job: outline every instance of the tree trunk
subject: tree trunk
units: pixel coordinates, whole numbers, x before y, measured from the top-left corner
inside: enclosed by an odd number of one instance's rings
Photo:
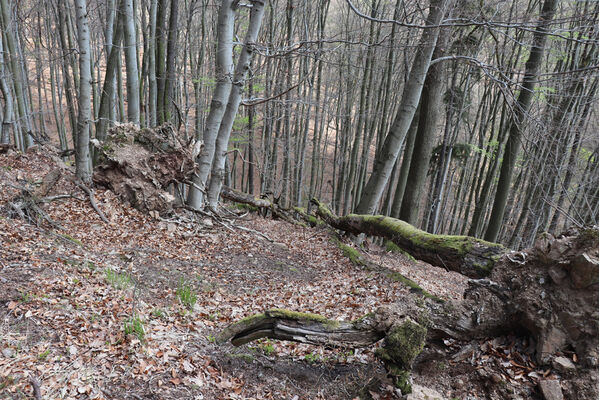
[[[91,63],[90,36],[86,3],[87,0],[76,0],[75,4],[77,21],[77,26],[79,57],[79,66],[80,74],[78,104],[77,131],[75,151],[76,167],[76,176],[85,184],[91,183],[91,170],[90,147],[91,97],[92,84],[91,79]]]
[[[215,72],[217,81],[210,107],[203,136],[204,148],[198,158],[199,168],[198,174],[193,178],[194,186],[189,190],[188,203],[192,208],[201,209],[204,204],[204,191],[211,171],[215,152],[216,141],[232,87],[233,61],[232,57],[234,21],[235,12],[233,0],[222,0],[218,16],[218,29],[217,33],[218,39]]]
[[[100,142],[105,139],[107,129],[110,122],[110,111],[113,106],[114,93],[118,64],[118,60],[121,54],[120,43],[123,36],[123,23],[121,13],[117,13],[117,17],[114,23],[114,32],[112,36],[112,42],[107,62],[102,92],[100,100],[100,104],[98,116],[98,120],[96,124],[96,137]]]
[[[433,265],[455,271],[467,276],[476,277],[488,276],[495,264],[507,250],[501,245],[466,236],[436,235],[422,231],[403,221],[396,219],[379,215],[375,216],[350,214],[342,217],[336,216],[324,205],[313,198],[312,202],[317,206],[317,215],[334,228],[355,234],[364,234],[381,237],[390,240],[416,258],[427,262]]]
[[[375,161],[373,171],[364,189],[362,197],[355,211],[364,214],[374,214],[390,176],[402,143],[410,126],[418,104],[435,45],[441,28],[426,28],[422,34],[415,58],[411,68],[409,77],[403,91],[401,103],[393,124],[386,138],[381,152]],[[432,0],[426,24],[430,26],[439,25],[447,7],[452,0]]]
[[[241,101],[241,97],[247,73],[249,69],[250,63],[254,48],[254,44],[258,35],[264,13],[264,2],[261,0],[251,0],[252,6],[250,13],[250,21],[242,49],[237,64],[233,78],[233,84],[230,93],[226,109],[219,129],[215,147],[215,151],[211,174],[210,184],[208,192],[208,203],[211,208],[216,209],[218,202],[220,191],[223,184],[225,160],[227,156],[227,149],[230,135],[237,112]]]
[[[528,59],[525,66],[525,74],[523,80],[522,87],[515,105],[509,131],[509,135],[505,147],[497,189],[489,222],[485,235],[485,240],[496,241],[502,224],[509,191],[511,186],[512,176],[519,150],[521,137],[528,112],[534,93],[538,73],[542,62],[547,36],[547,25],[552,20],[559,0],[545,0],[538,25],[533,36],[533,45]]]
[[[169,22],[167,45],[166,70],[166,77],[164,95],[164,103],[163,107],[164,113],[164,120],[166,122],[171,120],[171,103],[174,102],[174,89],[176,81],[176,60],[177,48],[178,26],[178,8],[179,0],[171,0],[171,6]]]
[[[420,105],[418,128],[416,135],[406,185],[411,189],[404,192],[399,215],[399,218],[413,225],[417,224],[421,202],[427,178],[432,150],[438,123],[441,115],[444,78],[444,66],[440,63],[435,63],[428,71],[423,87]],[[443,55],[448,33],[444,33],[445,38],[439,40],[433,54],[436,59]]]
[[[135,14],[133,4],[133,0],[122,0],[121,9],[123,14],[125,55],[127,82],[127,116],[129,121],[139,126],[140,120],[139,76],[137,53],[137,47],[135,23]]]

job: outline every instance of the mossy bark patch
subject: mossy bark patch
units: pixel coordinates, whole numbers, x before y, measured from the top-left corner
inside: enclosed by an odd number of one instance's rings
[[[337,217],[324,205],[316,200],[311,201],[317,205],[317,214],[326,222],[337,229],[356,234],[362,233],[385,238],[417,259],[425,261],[433,265],[453,270],[472,277],[481,277],[488,276],[495,264],[507,251],[502,245],[467,236],[437,235],[425,232],[401,220],[379,215],[360,215],[352,214],[342,217]]]

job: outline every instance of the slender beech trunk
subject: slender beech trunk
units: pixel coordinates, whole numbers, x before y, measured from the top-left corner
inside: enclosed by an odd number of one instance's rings
[[[539,69],[542,63],[545,46],[547,39],[546,25],[552,20],[559,0],[545,0],[538,25],[533,36],[533,42],[530,54],[525,66],[525,73],[519,95],[515,105],[510,125],[508,138],[505,147],[498,185],[488,226],[485,235],[485,240],[496,242],[502,224],[513,173],[520,146],[520,139],[525,126],[525,122],[532,99]]]
[[[133,0],[122,0],[121,7],[121,11],[123,15],[124,37],[126,72],[127,78],[126,82],[127,88],[127,117],[129,122],[139,125],[140,121],[139,77],[136,34],[135,23],[135,13],[133,5]]]
[[[106,71],[100,101],[100,105],[98,115],[98,119],[96,123],[96,138],[102,142],[105,138],[108,126],[111,121],[110,116],[110,111],[112,107],[112,103],[114,96],[116,75],[119,63],[118,63],[121,53],[120,43],[123,36],[123,20],[121,13],[117,13],[117,17],[114,24],[114,31],[112,37],[112,41],[106,67]]]
[[[174,91],[176,80],[176,61],[177,47],[178,25],[178,8],[179,0],[171,0],[171,5],[169,22],[167,46],[166,69],[166,76],[164,94],[164,99],[163,110],[165,122],[171,120],[171,114],[170,109],[172,108],[171,103],[174,102]]]
[[[5,66],[3,46],[3,42],[0,36],[0,90],[3,96],[4,102],[1,131],[0,143],[7,144],[10,142],[11,130],[14,135],[13,101],[12,93],[6,81],[5,72]]]
[[[25,97],[24,86],[27,84],[22,73],[22,70],[19,64],[18,52],[16,43],[15,32],[12,26],[15,23],[12,18],[11,8],[7,0],[0,0],[0,5],[2,21],[2,25],[6,42],[7,52],[10,63],[10,68],[12,72],[13,82],[19,118],[22,119],[25,125],[25,131],[21,132],[22,141],[24,148],[28,148],[33,144],[33,140],[29,116],[29,112]]]
[[[150,126],[156,126],[157,122],[157,92],[156,69],[156,38],[157,40],[156,31],[158,0],[151,0],[150,9],[150,41],[148,44],[148,57],[149,78],[148,76],[149,84],[149,106],[148,113]]]
[[[430,67],[422,91],[418,126],[407,181],[407,185],[410,189],[404,192],[399,218],[413,225],[417,225],[420,208],[421,199],[425,194],[424,190],[427,179],[431,154],[437,128],[441,114],[442,104],[442,96],[438,95],[442,92],[444,81],[444,67],[442,63],[436,63]],[[440,40],[433,54],[438,57],[442,56],[447,40]]]
[[[264,1],[260,0],[251,0],[252,7],[250,13],[250,23],[244,40],[244,44],[236,66],[233,78],[233,84],[230,91],[229,100],[218,132],[208,194],[208,203],[211,208],[216,209],[223,181],[225,170],[225,161],[227,157],[227,148],[230,135],[237,112],[241,101],[241,97],[246,75],[249,68],[251,59],[264,14]]]
[[[408,80],[403,91],[401,103],[393,124],[386,137],[383,149],[375,161],[373,171],[364,189],[362,197],[357,207],[357,212],[363,214],[371,214],[375,212],[391,173],[399,152],[400,146],[408,131],[420,99],[421,93],[439,33],[439,27],[425,29],[422,34],[410,72]],[[439,25],[447,7],[452,0],[431,0],[429,13],[426,24],[430,26]]]
[[[82,181],[87,184],[91,183],[91,174],[90,151],[89,147],[90,139],[91,99],[91,63],[90,36],[86,3],[87,0],[76,0],[75,5],[77,21],[77,29],[79,57],[79,66],[80,74],[78,104],[77,133],[77,139],[75,148],[76,170],[76,176]]]
[[[222,0],[218,15],[217,42],[217,50],[215,63],[216,85],[211,102],[209,114],[207,118],[203,136],[204,148],[199,157],[199,170],[193,179],[195,185],[190,188],[188,202],[191,207],[198,209],[203,208],[204,198],[204,191],[211,170],[215,152],[216,140],[225,111],[231,90],[232,84],[233,61],[232,57],[234,21],[235,13],[234,5],[235,1],[231,0]]]

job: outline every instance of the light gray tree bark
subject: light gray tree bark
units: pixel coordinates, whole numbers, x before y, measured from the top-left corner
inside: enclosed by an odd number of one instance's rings
[[[503,157],[498,185],[488,226],[485,235],[485,240],[496,241],[502,224],[508,196],[512,181],[513,172],[520,146],[520,139],[524,128],[524,124],[533,98],[538,72],[542,62],[547,37],[546,32],[546,24],[552,20],[559,0],[545,0],[538,25],[533,36],[533,43],[530,54],[525,66],[525,73],[520,93],[516,102]]]
[[[198,158],[199,170],[193,180],[194,185],[190,189],[188,200],[188,205],[197,209],[202,209],[204,201],[204,192],[211,170],[215,152],[216,139],[218,134],[232,87],[233,63],[233,37],[235,10],[234,5],[237,1],[231,0],[223,0],[219,9],[217,31],[217,50],[215,63],[216,83],[203,135],[204,148]]]
[[[90,36],[86,0],[75,0],[76,21],[78,38],[80,80],[79,85],[78,107],[77,132],[75,151],[76,165],[76,176],[86,184],[91,183],[91,174],[90,151],[89,147],[90,139],[91,97],[92,88],[91,73],[91,61]]]
[[[401,103],[393,123],[383,145],[382,150],[375,160],[373,171],[363,191],[362,197],[356,208],[356,213],[371,214],[375,212],[391,174],[399,152],[401,144],[408,131],[420,99],[422,90],[431,59],[439,34],[440,27],[432,27],[424,30],[421,36],[412,65],[408,79],[403,91]],[[435,26],[439,25],[447,7],[452,0],[431,0],[429,14],[426,21],[427,26]]]
[[[137,47],[135,23],[135,13],[133,5],[133,0],[124,0],[121,4],[121,11],[123,15],[125,55],[126,71],[127,78],[126,82],[127,88],[127,116],[129,121],[139,126],[140,120],[139,78],[138,62],[137,59]]]
[[[5,74],[4,59],[3,42],[0,38],[0,90],[2,93],[4,100],[3,114],[0,139],[0,143],[4,144],[8,144],[10,140],[11,129],[14,129],[13,106],[13,100],[12,93],[7,83]]]
[[[227,156],[227,149],[230,135],[237,112],[241,101],[241,97],[246,76],[249,69],[254,47],[261,25],[264,13],[264,1],[260,0],[251,0],[250,22],[246,34],[243,47],[236,66],[228,102],[219,130],[215,148],[215,154],[212,169],[209,189],[208,192],[208,203],[211,208],[215,209],[217,206],[224,176],[225,161]]]
[[[19,116],[24,122],[25,130],[22,134],[23,145],[26,148],[33,144],[31,123],[23,86],[26,84],[19,62],[18,53],[14,30],[12,28],[12,23],[10,4],[5,0],[0,0],[0,8],[6,44],[10,64],[10,68],[12,72],[15,95],[17,102],[17,108]]]
[[[118,64],[118,60],[121,55],[121,50],[120,45],[123,35],[123,18],[118,12],[114,24],[114,31],[112,35],[112,42],[110,45],[110,50],[107,61],[102,93],[100,100],[100,105],[98,115],[98,119],[96,123],[96,138],[101,141],[104,140],[110,120],[110,110],[113,108],[111,104],[113,102],[115,91],[115,86]]]

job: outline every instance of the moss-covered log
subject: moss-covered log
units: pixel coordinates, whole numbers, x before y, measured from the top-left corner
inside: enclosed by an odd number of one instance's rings
[[[319,315],[279,309],[273,309],[243,319],[231,325],[219,334],[217,338],[217,343],[223,343],[229,340],[237,346],[262,338],[268,338],[320,345],[358,347],[366,347],[382,339],[385,335],[385,325],[378,321],[374,313],[358,320],[349,322],[330,320]]]
[[[338,229],[355,234],[363,234],[382,237],[392,242],[403,249],[416,258],[434,265],[458,272],[471,277],[479,277],[488,276],[497,261],[507,252],[506,248],[499,244],[487,242],[476,238],[466,236],[436,235],[420,230],[405,222],[391,217],[352,214],[341,217],[334,215],[326,206],[315,199],[311,202],[317,206],[316,214],[330,225]]]
[[[359,319],[351,322],[331,320],[319,315],[279,309],[274,309],[245,318],[229,326],[217,336],[217,343],[222,344],[230,340],[233,345],[238,346],[264,337],[320,345],[356,348],[369,346],[384,338],[384,343],[375,353],[382,360],[395,384],[404,394],[412,392],[410,373],[414,360],[423,350],[427,334],[427,327],[404,315],[395,315],[385,308],[381,308],[374,313],[370,313]]]

